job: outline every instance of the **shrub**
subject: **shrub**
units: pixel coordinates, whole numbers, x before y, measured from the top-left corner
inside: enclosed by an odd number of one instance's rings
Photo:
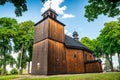
[[[0,76],[2,72],[2,68],[0,68]],[[8,75],[8,71],[6,70],[5,74]]]
[[[15,68],[13,68],[10,72],[10,74],[18,74],[18,70]]]

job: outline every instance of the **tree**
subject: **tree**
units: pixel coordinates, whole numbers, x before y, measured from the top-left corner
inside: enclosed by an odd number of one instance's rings
[[[5,18],[0,18],[0,57],[1,55],[0,63],[2,67],[2,75],[4,75],[6,71],[6,65],[11,64],[11,65],[15,63],[15,61],[11,55],[10,55],[12,48],[11,41],[15,34],[14,28],[17,24],[17,21],[14,19],[3,17]]]
[[[15,12],[16,16],[22,16],[22,13],[28,10],[27,7],[26,2],[28,1],[24,0],[0,0],[0,5],[3,5],[8,2],[13,4],[15,8]],[[46,0],[40,0],[44,3]]]
[[[120,37],[119,38],[120,34],[119,31],[120,33],[120,25],[119,27],[118,22],[114,21],[112,21],[108,23],[105,23],[104,27],[105,26],[101,31],[101,33],[99,37],[99,41],[101,42],[102,48],[102,49],[107,60],[108,60],[111,67],[111,71],[113,71],[112,54],[113,55],[118,52],[120,47],[119,43]]]
[[[32,60],[32,54],[33,50],[32,52],[33,48],[33,39],[32,37],[29,44],[30,44],[28,47],[28,75],[30,72],[30,63]]]
[[[81,38],[80,42],[82,43],[87,47],[92,50],[94,50],[94,45],[93,47],[92,39],[91,41],[88,37],[85,37]]]
[[[81,41],[79,42],[83,43],[83,44],[94,52],[94,54],[97,58],[102,57],[102,53],[103,55],[102,50],[99,40],[96,38],[97,39],[92,39],[91,41],[91,39],[87,37],[85,37],[81,38]]]
[[[85,6],[85,16],[88,20],[89,21],[94,21],[94,19],[97,19],[99,15],[103,14],[104,15],[109,16],[107,17],[112,17],[120,15],[120,7],[119,9],[120,4],[120,0],[89,0],[88,2],[89,4]]]
[[[1,74],[4,75],[6,72],[6,66],[9,65],[10,65],[12,68],[15,63],[16,65],[16,61],[13,57],[13,56],[8,53],[7,53],[5,57],[6,58],[0,59],[0,66],[3,66],[4,70],[3,68],[4,72],[3,70]],[[4,68],[4,66],[5,66],[5,67]]]
[[[21,23],[20,23],[17,28],[16,30],[17,34],[14,38],[15,47],[14,45],[14,47],[16,52],[19,52],[19,55],[17,61],[18,59],[18,62],[19,66],[18,64],[19,72],[21,75],[22,73],[23,68],[26,68],[26,66],[28,59],[29,55],[28,57],[27,53],[29,49],[31,45],[32,46],[33,37],[34,29],[34,23],[31,21],[26,21]],[[30,55],[31,57],[31,54]]]
[[[120,67],[120,22],[119,24],[120,20],[118,17],[118,21],[113,21],[106,23],[105,24],[105,29],[102,31],[105,32],[105,30],[109,29],[107,35],[106,34],[106,39],[109,39],[110,40],[109,44],[111,48],[112,52],[114,52],[114,54],[117,53],[118,55],[118,62]]]
[[[109,71],[111,68],[109,63],[107,59],[105,61],[105,65],[104,69],[105,71]]]

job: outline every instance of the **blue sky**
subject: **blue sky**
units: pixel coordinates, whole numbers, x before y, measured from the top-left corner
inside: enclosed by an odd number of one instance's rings
[[[88,22],[86,18],[84,16],[85,10],[84,6],[88,4],[88,0],[53,0],[51,4],[51,8],[52,8],[57,12],[59,16],[58,15],[58,20],[65,24],[66,34],[70,35],[71,36],[73,31],[76,30],[78,32],[79,36],[79,38],[85,37],[86,36],[92,39],[96,38],[99,34],[100,33],[99,31],[104,27],[104,23],[107,22],[115,20],[120,16],[117,16],[113,18],[109,18],[105,16],[101,15],[93,22]],[[47,3],[43,5],[40,0],[27,0],[28,11],[24,13],[22,17],[16,17],[16,15],[14,13],[15,8],[14,7],[12,4],[8,3],[2,6],[0,6],[0,18],[3,17],[9,17],[14,18],[19,22],[28,21],[26,20],[31,20],[35,22],[36,23],[42,19],[41,15],[43,11],[45,11],[49,6],[48,7],[49,2],[45,2]],[[42,12],[41,9],[43,10]],[[64,16],[67,15],[66,17]],[[115,61],[117,61],[116,59]]]
[[[105,16],[101,15],[93,22],[89,22],[88,23],[87,18],[84,17],[85,9],[84,10],[85,5],[89,4],[88,3],[87,0],[52,0],[54,1],[58,1],[59,3],[59,8],[61,8],[65,6],[66,8],[66,9],[62,11],[66,14],[70,14],[74,15],[74,17],[68,18],[62,18],[63,14],[59,13],[58,13],[59,15],[58,20],[59,20],[66,25],[65,28],[67,30],[67,34],[71,35],[71,34],[75,29],[79,34],[79,38],[81,38],[85,36],[86,36],[92,39],[97,37],[98,36],[100,32],[99,31],[104,27],[104,23],[107,22],[114,20],[115,20],[119,17],[118,16],[113,18],[109,18]],[[41,14],[42,14],[41,9],[42,7],[43,9],[43,5],[40,0],[27,0],[28,11],[24,13],[22,17],[16,17],[16,15],[14,13],[14,9],[15,9],[12,4],[8,3],[2,6],[0,6],[0,17],[11,17],[17,19],[18,22],[22,22],[27,20],[31,20],[35,22],[35,23],[42,19]],[[54,3],[51,6],[51,7],[55,5],[56,3],[52,2]]]

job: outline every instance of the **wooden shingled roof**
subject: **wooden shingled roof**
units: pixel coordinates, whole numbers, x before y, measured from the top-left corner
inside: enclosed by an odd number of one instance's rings
[[[65,35],[65,46],[68,48],[76,49],[80,49],[85,50],[91,53],[93,53],[93,51],[89,49],[84,45],[80,42],[74,39],[69,36]]]

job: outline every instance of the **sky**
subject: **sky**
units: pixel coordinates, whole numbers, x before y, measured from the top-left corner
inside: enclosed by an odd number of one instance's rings
[[[108,22],[112,21],[117,20],[118,17],[120,17],[120,16],[115,16],[117,17],[111,18],[106,17],[108,16],[101,15],[93,22],[89,22],[88,23],[87,18],[84,17],[85,10],[84,6],[88,4],[88,0],[52,0],[51,3],[51,8],[56,11],[58,15],[59,15],[57,19],[61,22],[65,24],[66,25],[65,28],[65,33],[70,36],[72,36],[72,34],[74,30],[78,32],[80,40],[83,37],[87,36],[88,37],[91,39],[93,39],[97,37],[100,33],[100,30],[104,27],[104,23],[107,22]],[[27,3],[28,11],[24,12],[23,15],[24,16],[18,17],[17,18],[14,12],[15,8],[14,8],[13,4],[9,3],[4,4],[6,5],[0,6],[0,18],[3,17],[8,17],[15,18],[19,23],[24,21],[31,20],[36,23],[42,19],[42,13],[50,7],[50,1],[48,1],[44,4],[41,3],[41,0],[27,0]],[[115,64],[117,64],[117,59],[118,58],[113,59],[116,61]]]

